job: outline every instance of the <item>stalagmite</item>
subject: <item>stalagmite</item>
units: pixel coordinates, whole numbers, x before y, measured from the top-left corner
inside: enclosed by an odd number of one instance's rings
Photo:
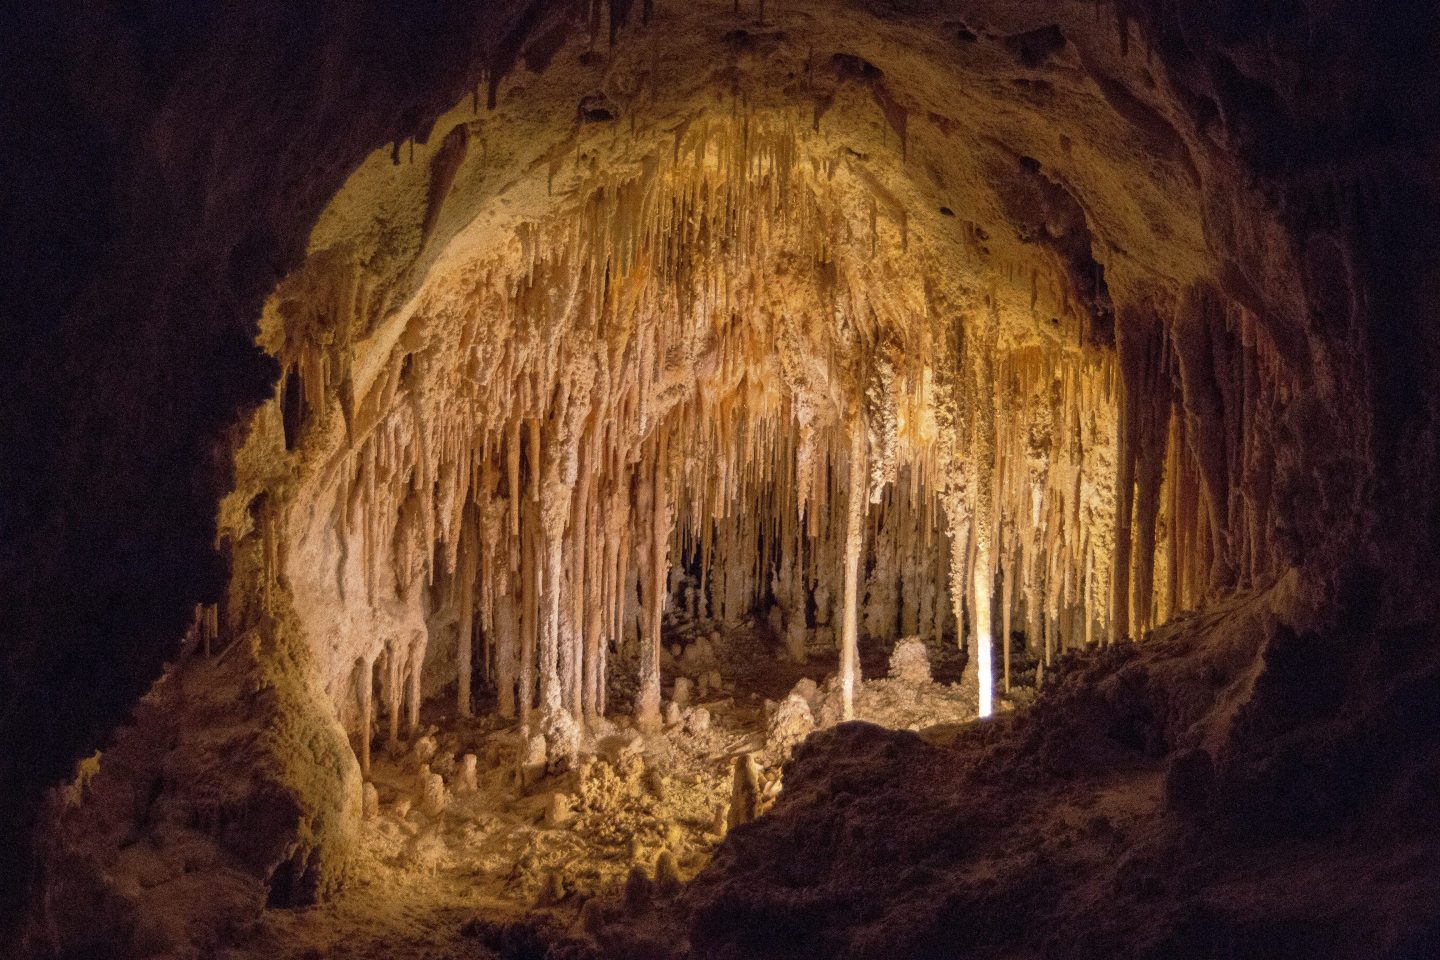
[[[1002,689],[1005,694],[1010,694],[1011,678],[1012,643],[1011,623],[1014,600],[1015,565],[1013,555],[1007,554],[1002,574],[1002,625],[1003,677]]]
[[[842,703],[842,718],[849,721],[854,715],[854,695],[860,672],[858,649],[858,616],[859,565],[864,535],[864,519],[868,480],[865,474],[866,454],[866,435],[864,423],[856,414],[850,427],[851,439],[848,469],[848,504],[845,531],[842,632],[839,675]]]
[[[665,434],[661,434],[651,453],[653,459],[649,498],[651,506],[649,555],[647,566],[649,577],[645,590],[646,626],[640,658],[639,688],[636,697],[636,722],[641,729],[652,730],[660,727],[660,666],[661,620],[665,596],[664,586],[667,568],[667,550],[670,533],[671,514],[666,487],[668,448]]]
[[[728,831],[752,821],[758,816],[760,797],[759,774],[753,755],[746,753],[734,759],[732,794],[726,824]]]
[[[360,719],[359,739],[360,753],[359,758],[363,777],[368,779],[371,771],[372,734],[373,722],[373,688],[374,684],[373,663],[370,659],[362,659],[358,665],[359,669]]]
[[[427,636],[421,631],[412,637],[408,654],[408,664],[406,670],[407,736],[413,738],[419,727],[421,700],[422,667]]]
[[[387,741],[387,749],[394,754],[399,748],[400,713],[402,708],[404,682],[402,668],[395,642],[392,640],[386,649],[386,677],[385,692],[387,704],[389,727]]]
[[[478,757],[473,753],[467,753],[462,756],[455,782],[455,792],[460,793],[474,793],[478,788],[478,778],[477,771]]]
[[[475,572],[473,537],[460,552],[461,563],[458,571],[460,616],[457,637],[457,711],[461,717],[470,717],[472,710],[471,699],[473,612],[473,591]]]
[[[432,773],[425,773],[423,780],[423,784],[421,792],[421,810],[426,816],[437,817],[442,814],[446,806],[446,793],[443,779],[440,774]]]
[[[521,604],[518,618],[522,628],[520,633],[519,704],[519,715],[522,728],[530,729],[534,698],[536,647],[539,633],[537,620],[538,596],[536,581],[542,574],[542,569],[536,561],[534,522],[525,525],[525,532],[521,538],[519,573],[522,584]]]
[[[671,899],[677,896],[682,890],[683,886],[674,854],[668,849],[660,852],[657,857],[654,870],[654,887],[656,895],[663,899]]]

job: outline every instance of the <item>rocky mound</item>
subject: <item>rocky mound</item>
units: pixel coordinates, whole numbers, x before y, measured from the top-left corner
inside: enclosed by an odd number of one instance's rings
[[[1235,601],[1215,615],[1182,620],[1154,644],[1119,646],[1066,664],[1055,687],[1031,711],[967,729],[950,746],[856,722],[817,733],[798,747],[784,774],[785,789],[770,815],[735,831],[687,892],[690,956],[765,958],[1077,957],[1116,958],[1434,957],[1440,935],[1440,841],[1417,825],[1434,821],[1436,749],[1410,750],[1424,738],[1402,713],[1427,717],[1440,674],[1434,654],[1419,655],[1378,698],[1340,680],[1357,667],[1341,650],[1301,684],[1291,658],[1318,639],[1276,621],[1274,593]]]

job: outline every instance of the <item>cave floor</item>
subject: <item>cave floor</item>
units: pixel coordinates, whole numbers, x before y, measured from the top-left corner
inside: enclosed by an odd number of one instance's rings
[[[617,899],[634,864],[652,872],[662,850],[673,853],[681,879],[688,880],[708,863],[723,835],[736,757],[750,752],[759,765],[763,811],[779,795],[781,764],[811,728],[804,717],[779,719],[776,702],[808,677],[819,689],[803,686],[819,704],[837,662],[833,652],[818,651],[802,665],[777,655],[780,645],[764,624],[724,630],[709,622],[669,622],[662,670],[669,695],[678,676],[694,676],[700,695],[670,713],[670,722],[658,733],[643,737],[623,718],[629,691],[614,690],[609,719],[586,732],[578,764],[568,770],[521,772],[524,741],[515,725],[479,704],[478,717],[457,718],[449,701],[428,703],[413,741],[375,752],[371,779],[378,793],[379,811],[363,822],[352,877],[337,897],[311,908],[267,909],[223,956],[230,958],[436,958],[485,956],[485,950],[463,931],[468,922],[547,919],[558,928],[578,928],[585,901]],[[960,656],[952,643],[927,643],[936,679],[931,684],[885,677],[890,643],[861,644],[865,681],[856,693],[856,718],[892,728],[945,731],[975,717],[975,699],[957,684]],[[425,811],[419,773],[428,756],[428,769],[441,774],[447,785],[443,812]],[[477,789],[468,791],[458,783],[458,762],[466,752],[477,755]]]

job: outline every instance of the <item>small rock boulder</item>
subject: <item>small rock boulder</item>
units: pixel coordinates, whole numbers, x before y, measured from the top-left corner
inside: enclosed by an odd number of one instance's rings
[[[813,714],[820,704],[820,693],[818,685],[814,680],[808,677],[804,677],[799,680],[792,689],[790,696],[798,696],[804,699],[810,707]]]
[[[613,766],[618,768],[622,761],[638,756],[643,752],[644,744],[642,736],[635,729],[627,729],[601,739],[597,745],[597,754]]]
[[[572,819],[572,815],[570,798],[564,793],[558,791],[551,794],[545,810],[543,822],[545,827],[549,829],[558,829],[566,827]]]
[[[889,679],[915,684],[928,684],[932,682],[932,676],[929,655],[924,643],[918,636],[903,638],[896,643],[889,661]]]
[[[685,720],[684,728],[686,733],[692,735],[701,735],[710,731],[712,724],[712,718],[710,712],[704,707],[697,706],[688,711]]]
[[[815,729],[815,721],[809,704],[802,695],[791,693],[776,706],[768,721],[766,743],[768,749],[785,756]]]

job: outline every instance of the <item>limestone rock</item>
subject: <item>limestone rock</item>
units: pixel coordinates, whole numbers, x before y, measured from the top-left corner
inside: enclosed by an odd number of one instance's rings
[[[684,723],[684,728],[686,733],[693,736],[703,735],[711,730],[712,718],[708,708],[696,706],[687,712]]]
[[[524,750],[519,760],[518,778],[522,786],[529,786],[541,778],[545,773],[547,761],[547,747],[545,737],[537,733],[526,740],[524,744]]]
[[[540,906],[552,906],[560,903],[567,897],[567,890],[562,876],[558,870],[552,870],[547,873],[538,901]]]
[[[793,692],[777,705],[767,724],[766,749],[786,757],[792,749],[814,731],[816,724],[809,704],[803,696]]]
[[[657,857],[655,865],[654,886],[655,895],[662,899],[672,899],[680,893],[683,885],[679,875],[678,867],[673,853],[668,849],[662,851]]]
[[[712,816],[711,833],[723,840],[728,830],[729,816],[729,807],[725,804],[721,803],[714,806]]]
[[[621,727],[609,718],[602,716],[594,716],[587,719],[586,730],[589,738],[593,741],[597,741],[605,737],[615,734]]]
[[[543,823],[547,829],[558,829],[568,826],[572,818],[571,802],[569,796],[561,792],[557,791],[551,794],[544,815]]]
[[[666,793],[666,782],[664,776],[657,767],[648,767],[645,772],[643,781],[646,791],[657,800],[664,800]]]
[[[701,636],[687,646],[679,659],[679,667],[687,674],[701,674],[714,669],[716,663],[715,654],[715,644],[705,637]]]
[[[439,773],[448,780],[452,779],[457,768],[457,764],[453,752],[442,751],[436,754],[430,765],[433,772]]]
[[[637,757],[643,752],[644,740],[638,731],[631,729],[622,731],[602,739],[597,745],[597,752],[602,759],[617,767],[628,758]]]
[[[455,780],[455,793],[473,793],[478,789],[477,756],[472,753],[467,753],[462,756]]]
[[[731,801],[727,821],[727,829],[733,829],[737,826],[753,821],[759,814],[760,794],[759,773],[753,755],[746,753],[735,759]]]
[[[446,806],[447,798],[443,778],[438,774],[431,773],[426,779],[421,798],[421,811],[428,817],[437,817],[442,814]]]
[[[573,768],[578,757],[581,735],[579,727],[572,715],[564,710],[556,710],[548,713],[542,720],[542,732],[546,748],[545,762],[546,770],[551,773],[558,773]]]
[[[813,711],[817,729],[826,729],[839,723],[843,718],[842,698],[837,678],[831,674],[817,689],[818,708]]]
[[[432,826],[420,829],[405,843],[405,857],[418,871],[433,877],[447,852],[445,843],[438,830]]]
[[[582,928],[585,932],[593,937],[600,933],[609,923],[611,919],[602,903],[597,899],[589,899],[582,905],[580,914]]]
[[[411,762],[417,765],[428,764],[433,760],[436,755],[438,747],[435,737],[427,734],[418,738],[411,747],[410,756]]]
[[[808,659],[808,649],[807,640],[809,632],[803,618],[797,617],[790,621],[785,633],[786,649],[787,655],[792,662],[804,664]]]
[[[682,707],[689,705],[694,695],[694,683],[688,676],[681,676],[675,680],[672,693],[672,702]]]
[[[896,644],[892,652],[889,663],[889,679],[915,684],[927,684],[933,681],[928,652],[921,638],[913,636],[901,639]]]
[[[810,706],[812,713],[817,709],[820,702],[819,688],[816,682],[808,677],[802,677],[791,690],[791,695],[801,697]]]

